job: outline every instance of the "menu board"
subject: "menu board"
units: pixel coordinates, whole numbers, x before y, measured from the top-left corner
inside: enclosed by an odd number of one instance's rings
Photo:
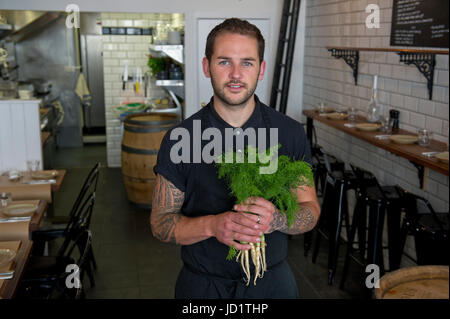
[[[448,14],[449,6],[449,0],[393,0],[393,7],[390,42],[391,46],[433,47],[444,48],[449,48],[449,18]]]

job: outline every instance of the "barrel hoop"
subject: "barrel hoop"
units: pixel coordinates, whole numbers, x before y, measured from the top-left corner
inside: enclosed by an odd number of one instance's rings
[[[161,125],[172,124],[174,125],[178,123],[178,119],[176,118],[171,120],[153,121],[141,121],[133,120],[130,118],[126,118],[124,121],[124,123],[128,124],[139,125]]]
[[[151,183],[156,181],[156,178],[149,178],[145,179],[131,176],[124,174],[122,175],[132,182],[147,183]]]
[[[124,126],[125,131],[127,131],[135,133],[154,133],[159,132],[166,131],[170,128],[168,127],[136,127],[125,125]]]
[[[121,146],[122,151],[129,152],[127,153],[132,153],[144,155],[157,155],[159,150],[149,149],[139,149],[127,146],[123,144]]]

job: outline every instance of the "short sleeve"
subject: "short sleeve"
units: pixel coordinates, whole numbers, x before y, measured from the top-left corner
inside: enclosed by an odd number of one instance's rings
[[[296,129],[294,150],[294,159],[297,160],[302,160],[312,165],[311,154],[310,146],[307,138],[306,135],[303,125],[297,122],[296,125]]]
[[[170,151],[172,147],[177,141],[170,140],[170,135],[171,129],[165,135],[163,139],[158,152],[157,161],[156,165],[153,168],[154,173],[161,175],[176,186],[181,192],[186,192],[186,174],[184,171],[184,167],[183,163],[174,164],[170,157]]]

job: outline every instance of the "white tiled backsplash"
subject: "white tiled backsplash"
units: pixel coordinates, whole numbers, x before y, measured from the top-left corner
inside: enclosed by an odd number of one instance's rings
[[[107,155],[108,167],[121,167],[121,123],[117,116],[113,111],[113,108],[126,101],[138,101],[139,99],[134,92],[132,82],[127,83],[126,90],[122,91],[122,76],[125,64],[128,62],[128,72],[130,76],[135,73],[137,67],[141,67],[143,74],[150,71],[148,64],[149,45],[153,36],[141,35],[102,35],[103,47],[103,59],[104,81],[106,124],[107,148]],[[154,31],[158,22],[169,24],[173,27],[183,27],[184,23],[184,14],[129,13],[101,13],[102,27],[129,27],[146,28],[153,27]],[[161,98],[167,95],[165,91],[155,85],[155,80],[152,76],[149,86],[148,95],[151,98]],[[140,99],[144,98],[142,93]]]
[[[318,0],[308,2],[306,23],[303,109],[311,109],[323,100],[331,106],[344,108],[354,106],[364,113],[369,100],[373,81],[373,75],[378,75],[378,87],[380,102],[400,111],[400,127],[413,132],[420,128],[426,128],[432,131],[435,139],[448,143],[449,133],[449,55],[436,55],[436,64],[434,76],[433,99],[429,100],[426,80],[416,67],[399,62],[399,57],[396,53],[360,51],[358,85],[354,84],[352,69],[341,59],[335,59],[325,47],[330,46],[384,48],[390,47],[390,31],[393,0]],[[318,144],[347,163],[351,162],[372,172],[379,180],[382,185],[390,185],[397,184],[411,192],[424,197],[430,201],[436,211],[449,212],[449,177],[428,169],[426,190],[420,190],[417,169],[407,160],[399,157],[320,123],[315,123]],[[364,8],[372,2],[380,6],[380,29],[366,29],[365,22],[367,15]],[[408,253],[414,256],[414,243],[409,241],[406,248]]]

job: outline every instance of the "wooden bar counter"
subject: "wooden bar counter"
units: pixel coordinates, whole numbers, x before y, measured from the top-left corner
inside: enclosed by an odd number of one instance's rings
[[[394,143],[388,139],[380,139],[375,137],[378,135],[384,135],[388,134],[378,131],[363,131],[359,130],[354,127],[348,127],[343,124],[350,123],[348,120],[340,120],[330,119],[323,115],[313,110],[304,110],[303,113],[307,118],[307,134],[310,141],[312,136],[313,121],[317,121],[362,140],[368,143],[383,149],[401,157],[405,158],[414,164],[419,170],[424,167],[431,169],[447,176],[449,176],[449,164],[441,161],[434,157],[428,157],[423,155],[424,152],[443,152],[447,151],[447,146],[445,143],[434,140],[433,139],[429,147],[424,147],[420,146],[417,144],[411,144],[407,145]],[[399,130],[397,134],[417,135],[418,134],[403,130]],[[357,117],[355,124],[360,123],[364,123],[367,121],[362,117]]]

